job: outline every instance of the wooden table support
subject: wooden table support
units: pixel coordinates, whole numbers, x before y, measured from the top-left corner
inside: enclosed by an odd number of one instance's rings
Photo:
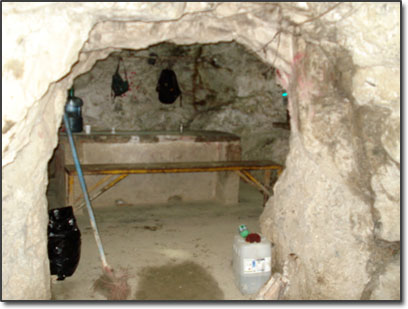
[[[271,187],[270,186],[270,180],[271,174],[271,170],[265,170],[264,175],[264,186],[267,188]],[[263,203],[264,207],[266,203],[269,198],[270,194],[268,197],[265,193],[264,195],[264,199]]]
[[[114,180],[107,184],[101,189],[93,195],[92,196],[90,199],[92,201],[105,192],[111,188],[122,180],[128,176],[128,174],[124,174],[116,177]],[[79,206],[77,206],[73,207],[77,210],[79,210],[83,208],[86,204],[84,200]]]
[[[89,195],[101,185],[113,177],[113,175],[107,175],[101,179],[89,188],[88,187],[88,191]],[[73,205],[76,205],[83,197],[83,195],[80,195],[74,200]],[[70,177],[74,177],[73,173]]]
[[[234,171],[244,180],[258,188],[264,195],[264,206],[268,198],[273,194],[270,191],[270,182],[271,170],[277,170],[279,176],[283,170],[282,166],[272,161],[266,160],[261,160],[257,161],[225,161],[203,162],[176,162],[154,163],[118,164],[88,164],[82,165],[82,170],[85,175],[121,175],[106,185],[94,195],[90,199],[94,199],[112,187],[130,174],[170,173],[184,173],[211,172]],[[66,165],[65,169],[68,175],[68,202],[74,205],[74,177],[76,173],[75,165]],[[251,175],[250,170],[264,170],[264,184],[260,183],[256,178]],[[91,191],[95,191],[98,187],[106,181],[107,176],[92,186]]]
[[[74,201],[74,178],[72,174],[68,173],[68,205],[73,205]]]

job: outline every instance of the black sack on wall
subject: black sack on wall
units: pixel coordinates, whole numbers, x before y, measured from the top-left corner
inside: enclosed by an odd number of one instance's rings
[[[76,220],[74,216],[72,206],[49,210],[48,237],[48,255],[50,262],[50,270],[52,275],[58,275],[58,280],[63,280],[67,277],[71,276],[75,271],[78,265],[80,257],[81,235],[76,223]]]
[[[115,74],[112,77],[112,82],[111,87],[113,91],[114,95],[114,97],[119,96],[123,94],[129,90],[129,84],[127,80],[127,75],[125,66],[123,64],[126,81],[122,79],[121,75],[119,74],[120,62],[120,61],[124,62],[122,58],[119,58],[119,60]]]
[[[168,104],[172,104],[177,98],[181,93],[180,88],[179,88],[176,75],[174,71],[170,69],[165,69],[161,71],[156,90],[159,94],[159,99],[161,103]]]

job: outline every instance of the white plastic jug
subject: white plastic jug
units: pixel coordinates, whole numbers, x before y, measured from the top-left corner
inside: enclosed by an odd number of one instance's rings
[[[261,242],[257,243],[252,243],[246,242],[244,238],[239,235],[234,235],[233,254],[233,267],[236,284],[242,294],[246,295],[249,294],[253,294],[259,291],[262,286],[267,282],[271,275],[271,244],[265,237],[261,236]]]

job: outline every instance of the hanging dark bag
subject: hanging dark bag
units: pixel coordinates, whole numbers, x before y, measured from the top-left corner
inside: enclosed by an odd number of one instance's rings
[[[75,271],[79,262],[80,257],[81,235],[76,223],[72,207],[66,207],[49,210],[48,237],[48,255],[50,263],[50,271],[52,275],[58,275],[58,280],[63,280],[67,277],[71,276]]]
[[[124,62],[122,58],[119,58],[119,60],[115,74],[112,77],[112,83],[111,87],[113,91],[114,95],[114,98],[118,96],[120,96],[129,90],[129,82],[128,84],[126,69],[124,63],[123,64],[124,71],[126,80],[123,80],[120,74],[119,75],[120,61]]]
[[[161,103],[168,104],[172,104],[178,97],[181,93],[180,88],[179,88],[176,75],[174,71],[170,69],[165,69],[161,72],[156,89],[159,95],[159,99]]]

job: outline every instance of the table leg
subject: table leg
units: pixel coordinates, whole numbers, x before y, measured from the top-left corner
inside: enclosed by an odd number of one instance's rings
[[[269,189],[265,188],[265,186],[260,183],[256,178],[252,176],[250,172],[246,170],[242,170],[242,173],[250,179],[255,185],[259,187],[259,189],[269,196],[271,195]]]
[[[264,175],[264,186],[268,189],[270,189],[270,184],[271,170],[267,169],[269,170],[265,170]],[[263,205],[265,208],[265,205],[268,199],[269,199],[269,194],[268,196],[265,192],[264,194],[264,198]]]
[[[89,195],[101,185],[108,180],[114,176],[112,175],[107,175],[101,179],[88,189],[88,193]],[[83,195],[81,195],[77,197],[73,203],[73,205],[76,205],[82,198],[83,200]]]
[[[73,206],[74,198],[74,176],[73,174],[69,174],[68,177],[68,204],[69,206]]]
[[[112,181],[106,185],[97,192],[91,197],[90,196],[90,201],[92,201],[105,192],[111,188],[119,182],[128,176],[128,174],[122,174],[117,177]],[[75,207],[75,210],[79,210],[86,206],[86,202],[84,200],[79,206]]]

